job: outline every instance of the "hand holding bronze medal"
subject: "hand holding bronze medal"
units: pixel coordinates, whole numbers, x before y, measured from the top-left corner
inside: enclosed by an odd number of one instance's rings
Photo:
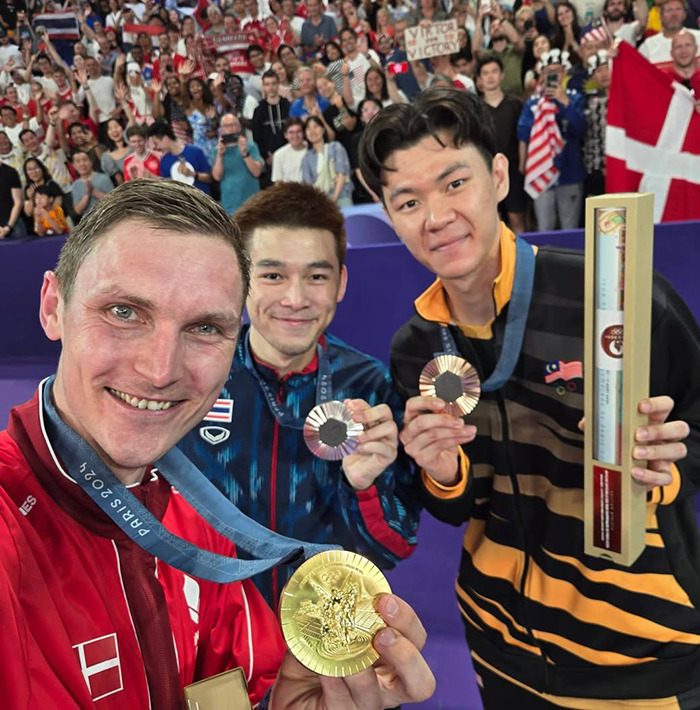
[[[453,416],[460,417],[472,412],[478,403],[481,391],[481,385],[478,374],[473,366],[462,358],[454,355],[442,354],[431,360],[422,370],[419,380],[419,391],[422,396],[431,396],[440,398],[447,403],[447,409]]]
[[[303,429],[303,436],[308,447],[314,455],[326,460],[339,460],[353,453],[359,444],[359,435],[363,432],[364,428],[362,424],[354,421],[351,410],[341,401],[330,401],[319,404],[313,408],[307,417]]]

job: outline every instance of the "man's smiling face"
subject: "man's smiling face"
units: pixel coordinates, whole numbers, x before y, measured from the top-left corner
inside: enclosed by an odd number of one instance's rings
[[[42,295],[41,321],[49,338],[62,340],[63,347],[53,393],[60,416],[78,432],[122,480],[138,480],[138,472],[159,458],[203,418],[220,391],[229,371],[240,324],[243,296],[241,276],[235,252],[223,239],[194,234],[182,234],[127,220],[100,238],[81,264],[68,302],[64,301],[55,274],[46,274]]]

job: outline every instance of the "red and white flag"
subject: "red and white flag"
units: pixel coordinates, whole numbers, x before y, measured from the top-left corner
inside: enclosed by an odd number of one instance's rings
[[[691,91],[651,64],[627,43],[622,42],[612,65],[612,81],[609,95],[606,136],[606,192],[654,192],[654,222],[680,221],[700,219],[700,115],[694,109],[695,99]]]
[[[116,633],[107,635],[78,644],[74,647],[86,683],[94,701],[95,701],[123,690],[123,684]]]
[[[554,164],[554,160],[563,148],[563,140],[556,120],[557,108],[554,102],[542,96],[534,107],[534,120],[529,139],[524,184],[525,191],[534,199],[557,182],[559,175],[559,171]]]

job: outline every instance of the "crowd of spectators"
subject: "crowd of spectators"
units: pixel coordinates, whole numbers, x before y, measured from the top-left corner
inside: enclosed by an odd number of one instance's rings
[[[0,239],[65,233],[112,188],[129,179],[173,177],[214,195],[231,214],[251,195],[279,180],[311,182],[341,206],[377,199],[363,182],[357,163],[357,148],[364,126],[388,104],[410,101],[435,84],[479,93],[493,114],[498,148],[510,161],[511,192],[501,206],[504,218],[514,230],[572,228],[580,225],[583,197],[604,192],[605,122],[611,63],[618,42],[625,40],[700,98],[698,9],[680,0],[515,0],[515,5],[448,0],[224,0],[6,0],[0,10]],[[410,62],[406,50],[406,29],[452,18],[457,21],[459,50],[453,54]]]

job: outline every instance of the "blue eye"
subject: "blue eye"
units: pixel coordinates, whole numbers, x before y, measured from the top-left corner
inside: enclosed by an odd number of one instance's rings
[[[134,315],[134,311],[131,307],[124,305],[117,305],[112,307],[112,311],[117,317],[122,320],[128,320]]]
[[[207,323],[196,325],[195,332],[200,335],[204,335],[208,336],[212,335],[216,335],[221,332],[219,328],[211,324]]]

